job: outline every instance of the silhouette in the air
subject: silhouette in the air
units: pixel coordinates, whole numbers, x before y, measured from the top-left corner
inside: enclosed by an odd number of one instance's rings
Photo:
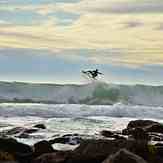
[[[87,75],[87,76],[93,79],[97,79],[95,78],[99,75],[102,75],[101,71],[100,73],[98,69],[96,69],[94,70],[83,71],[81,72]]]

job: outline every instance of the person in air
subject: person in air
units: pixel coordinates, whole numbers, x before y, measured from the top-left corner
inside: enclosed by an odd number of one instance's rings
[[[96,69],[94,70],[83,71],[83,73],[90,75],[91,75],[91,78],[96,79],[96,78],[99,74],[102,75],[101,71],[100,73],[98,69]]]

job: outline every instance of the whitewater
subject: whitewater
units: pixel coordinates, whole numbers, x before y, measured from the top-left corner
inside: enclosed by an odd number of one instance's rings
[[[119,131],[125,128],[129,121],[137,119],[151,119],[163,123],[163,86],[128,85],[119,85],[97,82],[80,85],[68,85],[46,84],[18,83],[20,82],[0,82],[0,131],[5,131],[17,127],[31,128],[34,124],[44,124],[47,128],[31,134],[28,138],[18,138],[17,135],[11,135],[20,141],[28,144],[32,144],[41,140],[49,140],[53,138],[62,136],[66,134],[77,134],[89,137],[99,136],[100,131],[105,130],[115,130]]]
[[[28,144],[32,144],[40,140],[48,140],[52,138],[61,136],[67,134],[77,134],[89,136],[93,136],[98,135],[101,131],[106,129],[109,130],[116,130],[118,131],[125,128],[127,124],[130,120],[141,119],[149,119],[157,121],[163,123],[163,108],[161,107],[148,106],[132,105],[127,105],[119,103],[112,105],[97,105],[75,104],[43,104],[21,103],[22,104],[16,103],[2,103],[0,106],[0,129],[1,131],[12,128],[17,127],[30,127],[36,124],[40,123],[44,124],[48,128],[45,130],[39,130],[38,132],[31,134],[31,137],[26,139],[22,139],[15,137],[20,141]]]

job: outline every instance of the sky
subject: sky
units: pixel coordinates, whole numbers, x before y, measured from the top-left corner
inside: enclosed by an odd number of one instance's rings
[[[99,80],[106,82],[126,84],[136,84],[163,85],[163,0],[0,0],[0,80],[5,81],[15,81],[49,83],[80,83],[87,82],[81,73],[81,70],[94,69],[99,68],[104,74]]]

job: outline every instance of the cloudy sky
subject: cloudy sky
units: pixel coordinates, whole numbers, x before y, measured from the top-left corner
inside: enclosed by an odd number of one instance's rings
[[[90,69],[99,68],[105,74],[100,80],[108,82],[117,83],[136,84],[134,83],[142,84],[163,85],[163,0],[0,0],[0,80],[11,81],[45,82],[62,83],[80,83],[85,81],[80,73],[81,69]]]

